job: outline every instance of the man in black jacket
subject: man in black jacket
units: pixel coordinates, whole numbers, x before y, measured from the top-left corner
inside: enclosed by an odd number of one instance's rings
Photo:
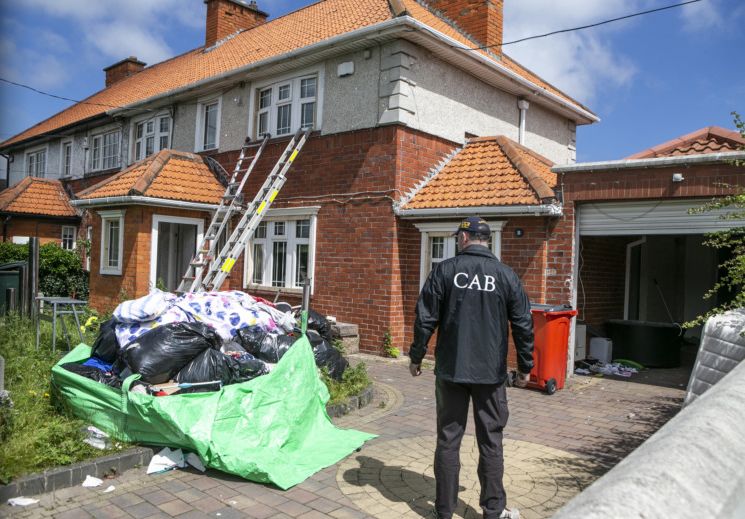
[[[478,473],[481,486],[480,504],[485,519],[520,517],[518,510],[506,508],[506,497],[502,481],[504,469],[502,443],[502,432],[508,418],[506,394],[508,336],[510,323],[517,352],[518,373],[514,384],[523,387],[527,384],[533,364],[533,323],[529,299],[517,275],[494,256],[487,247],[491,231],[487,223],[479,217],[469,217],[462,221],[456,232],[459,254],[438,264],[428,276],[417,301],[414,340],[409,351],[411,375],[421,376],[421,362],[426,353],[430,336],[438,329],[435,353],[437,424],[437,442],[434,464],[436,486],[435,517],[451,519],[457,503],[460,470],[459,451],[468,416],[469,400],[473,401],[477,441],[480,455]]]

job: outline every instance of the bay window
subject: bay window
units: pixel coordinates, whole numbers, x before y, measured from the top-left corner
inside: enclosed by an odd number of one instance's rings
[[[257,287],[290,288],[302,288],[306,278],[312,277],[313,263],[312,251],[314,244],[315,216],[299,215],[284,219],[266,219],[259,224],[247,248],[248,258],[246,270],[247,284]]]

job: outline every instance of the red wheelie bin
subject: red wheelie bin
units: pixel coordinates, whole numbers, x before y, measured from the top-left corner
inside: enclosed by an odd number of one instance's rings
[[[530,304],[533,317],[534,338],[534,364],[527,387],[545,389],[549,395],[564,387],[565,375],[567,367],[568,340],[572,317],[576,316],[578,312],[567,305],[552,305]]]

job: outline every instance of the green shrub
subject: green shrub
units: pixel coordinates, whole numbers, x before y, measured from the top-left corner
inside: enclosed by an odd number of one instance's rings
[[[61,248],[55,241],[39,246],[39,281],[38,290],[46,296],[53,297],[70,297],[74,294],[77,299],[87,299],[89,294],[89,273],[83,268],[83,264],[79,255],[76,251],[69,251]],[[0,245],[0,265],[11,262],[20,261],[28,261],[28,244],[15,244],[3,241]]]
[[[328,374],[328,368],[324,366],[321,370],[321,376],[329,391],[330,397],[329,404],[333,404],[346,401],[351,396],[357,395],[372,383],[367,374],[366,367],[362,360],[356,367],[349,367],[344,371],[341,382],[334,381]]]

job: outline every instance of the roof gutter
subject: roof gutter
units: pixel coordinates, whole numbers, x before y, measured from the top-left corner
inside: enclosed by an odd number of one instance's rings
[[[597,171],[620,170],[672,167],[711,164],[719,164],[737,160],[745,160],[745,151],[714,153],[695,155],[685,155],[644,159],[631,159],[612,161],[580,163],[571,165],[557,166],[552,167],[551,171],[555,173],[588,173]]]
[[[119,196],[117,197],[111,197],[77,200],[72,200],[71,205],[78,207],[99,207],[111,205],[140,205],[166,207],[175,207],[185,209],[208,211],[214,211],[218,209],[219,204],[211,204],[173,200],[140,196]]]
[[[590,112],[579,107],[548,91],[513,72],[497,62],[438,31],[409,16],[399,16],[397,18],[340,35],[263,60],[251,63],[152,97],[118,108],[105,112],[113,116],[141,106],[169,98],[227,80],[236,75],[247,73],[265,67],[297,59],[302,56],[316,54],[322,50],[339,47],[348,42],[361,39],[374,39],[388,35],[392,35],[411,28],[428,33],[443,44],[462,52],[473,59],[488,67],[496,69],[502,74],[524,88],[561,105],[581,117],[593,122],[600,122],[599,118]]]
[[[417,20],[407,16],[409,23],[417,28],[433,35],[447,45],[463,52],[478,61],[487,66],[496,68],[504,75],[518,84],[531,91],[538,96],[546,97],[572,111],[593,122],[598,122],[601,120],[597,116],[564,99],[557,95],[544,89],[505,67],[494,60],[489,58],[483,54],[437,31]]]
[[[454,217],[469,216],[476,214],[483,217],[492,216],[501,216],[505,217],[514,216],[563,216],[563,206],[560,204],[540,204],[542,205],[524,206],[488,206],[466,207],[446,208],[424,209],[404,209],[394,208],[394,213],[401,218],[422,219],[428,219]]]

